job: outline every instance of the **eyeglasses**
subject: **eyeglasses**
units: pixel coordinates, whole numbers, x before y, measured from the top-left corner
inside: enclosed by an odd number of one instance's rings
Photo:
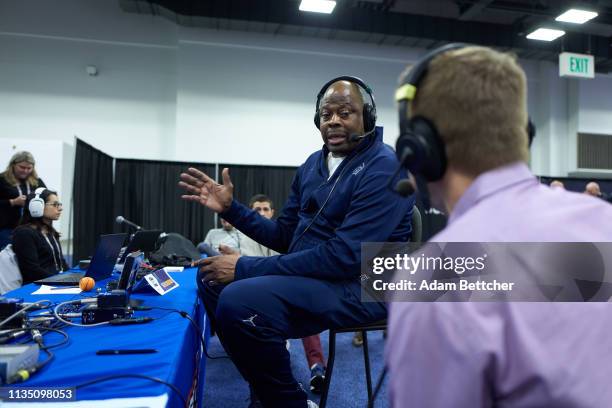
[[[46,203],[46,205],[52,206],[56,208],[61,207],[64,205],[60,202],[54,202],[52,203]]]

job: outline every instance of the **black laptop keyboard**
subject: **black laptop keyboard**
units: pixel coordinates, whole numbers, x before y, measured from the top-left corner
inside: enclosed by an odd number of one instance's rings
[[[37,281],[39,282],[43,282],[43,283],[47,281],[50,282],[70,282],[79,283],[80,279],[85,275],[82,273],[68,273],[64,274],[60,274],[47,278]]]

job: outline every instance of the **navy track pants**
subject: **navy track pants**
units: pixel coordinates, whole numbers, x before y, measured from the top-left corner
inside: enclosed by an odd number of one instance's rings
[[[263,276],[234,281],[227,285],[208,286],[202,282],[202,276],[198,274],[198,288],[210,320],[228,354],[242,375],[254,389],[265,408],[306,408],[306,394],[291,372],[290,357],[285,344],[286,339],[310,336],[331,328],[347,327],[376,321],[386,318],[386,305],[373,302],[362,302],[360,298],[360,287],[358,279],[351,281],[328,281],[296,276]]]

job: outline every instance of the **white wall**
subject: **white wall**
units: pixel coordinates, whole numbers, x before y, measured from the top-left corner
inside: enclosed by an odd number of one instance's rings
[[[568,158],[568,146],[570,134],[569,126],[570,100],[569,84],[567,79],[559,78],[555,71],[557,69],[556,65],[550,62],[531,63],[537,71],[531,73],[529,84],[529,105],[532,118],[537,128],[536,137],[531,150],[531,167],[536,174],[545,175],[563,176],[567,174]]]
[[[578,101],[579,109],[578,132],[612,135],[612,76],[608,75],[606,76],[600,75],[594,80],[584,80],[580,81]]]
[[[385,141],[393,144],[397,136],[397,119],[393,100],[396,78],[409,61],[415,59],[420,52],[336,42],[323,43],[315,40],[252,34],[247,37],[241,34],[190,29],[180,33],[183,38],[179,44],[179,81],[177,103],[176,157],[182,160],[277,165],[300,165],[309,153],[321,147],[321,137],[313,123],[316,95],[322,85],[335,76],[350,74],[361,77],[374,89],[378,111],[379,123],[385,127]]]
[[[73,146],[76,136],[114,156],[157,159],[164,154],[175,132],[176,80],[176,26],[168,21],[122,13],[116,1],[76,0],[46,2],[33,0],[15,1],[0,0],[0,123],[0,137],[46,139],[61,140]],[[84,68],[90,64],[99,67],[99,76],[88,76]]]
[[[536,174],[550,176],[566,176],[577,171],[577,134],[580,132],[612,135],[612,76],[599,74],[593,79],[559,78],[558,73],[558,65],[550,62],[524,62],[524,66],[532,66],[537,72],[528,71],[529,85],[530,111],[537,126],[537,136],[532,149],[532,169]]]
[[[165,47],[145,47],[117,44],[104,44],[43,37],[39,38],[15,35],[0,35],[0,76],[2,83],[0,90],[0,127],[3,136],[61,140],[72,145],[75,135],[114,156],[156,158],[163,154],[163,141],[174,137],[175,91],[175,49]],[[84,69],[89,64],[97,65],[99,76],[89,76]]]
[[[160,17],[122,13],[115,2],[84,1],[16,2],[0,0],[0,77],[4,79],[0,92],[0,130],[3,137],[63,140],[72,145],[76,136],[115,157],[283,165],[300,165],[307,153],[321,146],[320,136],[312,123],[315,95],[321,85],[333,76],[346,73],[361,76],[374,88],[378,101],[379,122],[387,127],[385,139],[392,144],[398,134],[392,97],[396,77],[408,61],[415,60],[423,51],[302,38],[180,28]],[[89,77],[84,68],[90,64],[98,66],[99,76]]]

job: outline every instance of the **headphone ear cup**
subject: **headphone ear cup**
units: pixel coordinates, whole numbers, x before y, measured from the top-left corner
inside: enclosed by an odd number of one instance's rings
[[[30,214],[33,218],[39,218],[43,216],[44,212],[44,200],[38,195],[37,195],[33,198],[32,198],[30,202],[28,207]]]
[[[396,153],[401,163],[413,174],[423,176],[426,181],[433,182],[441,179],[446,171],[447,162],[444,145],[434,125],[428,120],[422,117],[415,117],[410,120],[408,127],[400,136],[396,143]]]
[[[28,205],[28,209],[30,214],[33,218],[39,218],[43,217],[44,213],[44,208],[45,204],[44,199],[39,196],[45,191],[45,187],[38,187],[34,193],[34,197],[30,201]]]
[[[315,125],[319,130],[320,126],[320,119],[319,112],[318,109],[315,113],[314,118],[314,123]]]
[[[363,107],[363,112],[364,132],[368,132],[374,129],[376,124],[376,108],[372,104],[366,103]]]

